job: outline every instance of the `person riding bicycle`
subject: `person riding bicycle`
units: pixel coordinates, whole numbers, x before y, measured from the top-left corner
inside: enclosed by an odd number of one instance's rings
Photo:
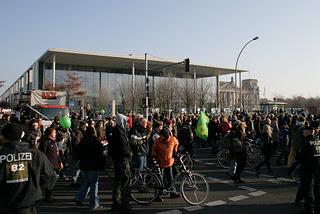
[[[171,134],[170,130],[166,127],[164,127],[160,133],[160,138],[156,139],[154,144],[152,147],[152,155],[155,159],[159,165],[159,166],[162,170],[162,172],[167,180],[166,188],[170,189],[170,198],[175,198],[180,196],[180,194],[176,191],[175,186],[175,179],[174,179],[172,167],[174,163],[174,155],[178,150],[178,146],[179,144],[177,139]]]

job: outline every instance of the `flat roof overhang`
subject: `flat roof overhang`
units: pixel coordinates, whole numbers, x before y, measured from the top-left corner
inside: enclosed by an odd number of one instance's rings
[[[38,61],[49,63],[53,63],[53,56],[55,55],[57,65],[64,65],[69,66],[71,65],[72,69],[83,66],[84,67],[92,67],[96,69],[96,71],[102,71],[104,70],[111,73],[128,74],[132,74],[132,64],[135,63],[135,75],[145,75],[145,61],[144,56],[119,56],[96,53],[88,52],[64,50],[65,49],[48,49],[39,59]],[[182,78],[193,78],[193,72],[195,69],[197,78],[213,77],[213,76],[233,74],[235,73],[235,69],[222,68],[206,65],[190,64],[190,72],[184,72],[184,64],[175,65],[164,68],[164,67],[174,63],[178,63],[180,61],[164,60],[149,56],[148,57],[148,68],[150,76],[163,76],[164,71],[172,73],[175,77]],[[237,70],[237,72],[248,72],[245,70]]]

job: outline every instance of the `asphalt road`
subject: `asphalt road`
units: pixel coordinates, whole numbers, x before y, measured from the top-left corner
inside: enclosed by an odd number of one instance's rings
[[[189,206],[182,198],[174,199],[164,198],[165,202],[153,202],[152,204],[145,206],[138,205],[132,202],[132,207],[138,214],[157,213],[168,214],[189,213],[200,214],[204,213],[235,214],[243,213],[244,214],[296,214],[300,213],[301,208],[293,205],[298,184],[297,182],[290,179],[286,176],[286,170],[285,166],[277,166],[272,161],[272,167],[274,172],[273,176],[266,174],[265,168],[261,168],[261,173],[258,178],[253,169],[248,168],[244,171],[242,176],[246,183],[242,184],[234,184],[234,182],[228,179],[225,169],[221,169],[218,165],[215,157],[209,148],[199,148],[195,150],[195,162],[193,170],[204,175],[207,179],[210,185],[210,193],[205,203],[200,206]],[[60,179],[57,184],[53,194],[56,199],[55,203],[50,204],[40,203],[38,210],[40,214],[45,214],[58,213],[62,214],[81,213],[108,213],[111,207],[112,181],[106,174],[101,175],[99,189],[100,202],[103,208],[94,211],[88,210],[88,200],[80,207],[74,204],[74,197],[79,188],[71,187],[67,181]]]

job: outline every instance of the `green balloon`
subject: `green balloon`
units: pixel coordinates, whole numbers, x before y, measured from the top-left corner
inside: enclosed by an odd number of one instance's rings
[[[61,117],[60,121],[60,125],[64,128],[70,128],[71,126],[71,119],[67,116],[63,115],[65,116]]]
[[[99,112],[101,112],[101,114],[105,114],[105,110],[103,109]]]

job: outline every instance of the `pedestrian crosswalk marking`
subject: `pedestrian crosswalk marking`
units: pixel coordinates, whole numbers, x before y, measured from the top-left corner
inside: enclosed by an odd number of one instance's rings
[[[204,205],[206,205],[210,207],[222,205],[227,203],[227,202],[220,200],[215,201],[209,202]]]
[[[222,180],[222,179],[211,177],[207,177],[208,179],[213,181],[216,182],[221,182]]]
[[[286,178],[280,177],[278,178],[277,179],[284,182],[295,182],[295,180],[293,179]]]
[[[265,178],[273,178],[275,177],[271,175],[261,174],[258,176]]]
[[[179,210],[168,210],[170,211],[166,211],[157,213],[158,214],[179,214],[183,213]]]
[[[249,191],[256,191],[256,189],[251,187],[245,186],[238,186],[238,188]]]
[[[242,195],[238,195],[240,196],[237,196],[229,198],[229,200],[234,201],[238,201],[243,200],[249,198],[249,197]]]
[[[212,163],[208,162],[203,164],[210,165],[215,165],[215,163]]]
[[[233,181],[229,180],[223,180],[225,181],[221,181],[221,183],[228,184],[229,184]]]
[[[262,191],[258,191],[249,193],[247,194],[255,197],[258,196],[260,196],[266,194],[266,192]]]
[[[188,207],[184,207],[184,209],[190,212],[200,210],[205,208],[201,206],[190,206]]]
[[[273,183],[279,183],[279,180],[273,178],[271,179],[267,179],[266,181]]]

